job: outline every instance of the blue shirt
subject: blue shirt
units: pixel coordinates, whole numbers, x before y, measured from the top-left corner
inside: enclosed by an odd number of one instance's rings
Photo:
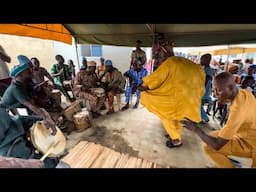
[[[138,72],[133,69],[131,69],[128,71],[128,75],[131,79],[131,85],[133,86],[137,86],[143,83],[142,78],[143,80],[143,77],[147,76],[147,70],[144,68],[140,68],[142,69]]]

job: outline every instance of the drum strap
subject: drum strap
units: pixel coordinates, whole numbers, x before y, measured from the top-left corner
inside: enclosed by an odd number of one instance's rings
[[[12,151],[16,144],[24,140],[23,139],[22,137],[19,137],[15,139],[9,148],[6,155],[8,157],[12,156],[11,155]],[[35,154],[35,149],[31,142],[29,142],[31,146],[31,148],[34,148],[30,151],[32,151],[29,157],[29,159],[33,158]]]
[[[15,144],[23,140],[21,139],[23,138],[19,137],[17,138],[16,138],[10,147],[7,152],[7,155],[5,156],[9,157],[10,156],[14,146],[15,146]]]

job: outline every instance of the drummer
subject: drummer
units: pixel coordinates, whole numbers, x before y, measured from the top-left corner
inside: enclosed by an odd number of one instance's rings
[[[34,84],[39,84],[45,81],[44,77],[47,77],[53,84],[54,86],[54,82],[53,78],[45,68],[40,66],[40,62],[36,57],[32,57],[34,58],[31,58],[31,61],[33,65],[33,76],[32,80]]]
[[[33,66],[33,79],[32,77],[33,88],[35,100],[37,101],[36,104],[41,107],[45,108],[48,112],[58,111],[62,110],[61,109],[58,103],[57,104],[52,93],[51,92],[51,91],[45,91],[47,90],[43,88],[45,87],[49,87],[48,89],[52,90],[53,89],[53,85],[56,86],[54,82],[53,78],[44,67],[40,67],[40,61],[35,57],[31,58],[31,60]],[[52,82],[52,85],[49,84],[47,83],[49,82],[45,81],[45,77],[46,77]]]
[[[96,62],[94,61],[88,61],[87,66],[88,66],[86,70],[80,70],[77,75],[75,80],[74,87],[74,93],[76,97],[80,99],[85,101],[90,106],[87,106],[87,110],[91,112],[93,117],[97,117],[100,115],[99,112],[100,108],[104,105],[105,100],[105,96],[99,97],[94,93],[91,90],[91,88],[97,88],[99,84],[99,80],[95,71],[96,69]],[[103,92],[105,91],[102,88]]]
[[[65,96],[68,101],[73,101],[74,99],[69,94],[64,85],[64,81],[68,81],[71,80],[70,70],[68,65],[63,63],[65,61],[62,55],[56,55],[55,58],[57,62],[58,63],[54,64],[53,65],[51,68],[51,74],[54,79],[55,85],[54,83],[55,88],[59,89]]]
[[[52,130],[52,134],[55,135],[56,131],[55,124],[50,115],[45,111],[41,109],[35,105],[31,95],[29,89],[32,76],[31,61],[27,57],[23,55],[19,55],[18,58],[19,64],[13,67],[11,71],[11,75],[13,78],[12,84],[8,88],[4,94],[2,99],[0,103],[0,123],[1,127],[0,132],[0,155],[6,156],[15,157],[26,159],[31,158],[40,158],[40,156],[33,156],[33,147],[27,145],[26,139],[26,135],[28,130],[32,125],[36,121],[43,119],[47,126]],[[34,112],[37,116],[10,116],[7,110],[14,108],[20,107],[24,106],[28,108]],[[52,167],[56,166],[56,160],[49,159],[45,161],[47,167]]]

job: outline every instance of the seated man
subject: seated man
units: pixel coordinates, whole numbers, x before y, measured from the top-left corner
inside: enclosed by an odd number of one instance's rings
[[[140,91],[136,88],[143,83],[142,78],[145,78],[143,77],[147,76],[147,70],[141,65],[140,61],[136,60],[133,64],[133,68],[128,71],[123,75],[126,76],[129,78],[129,84],[126,89],[125,96],[126,96],[125,100],[126,104],[122,109],[123,111],[129,108],[129,102],[132,95],[135,91],[137,97],[136,102],[133,108],[135,108],[134,109],[138,107],[140,100]]]
[[[42,161],[35,159],[25,159],[9,157],[0,156],[0,168],[42,168],[44,164],[43,163]]]
[[[205,143],[203,147],[205,152],[215,163],[219,168],[234,168],[235,166],[228,156],[236,156],[243,157],[252,158],[252,167],[255,168],[256,166],[256,120],[255,116],[256,110],[256,101],[254,96],[249,90],[245,89],[238,89],[233,78],[232,74],[227,72],[223,72],[216,76],[213,83],[216,93],[219,102],[223,104],[230,103],[229,114],[228,119],[224,127],[219,131],[212,132],[211,136],[207,134],[201,129],[201,125],[187,118],[181,121],[184,127],[190,130],[195,132]]]
[[[105,101],[105,96],[104,94],[100,97],[90,89],[100,87],[96,84],[99,83],[99,80],[96,73],[95,74],[96,66],[96,62],[92,61],[90,61],[86,64],[88,65],[86,70],[81,70],[79,71],[75,80],[74,87],[74,92],[76,97],[88,103],[86,107],[87,107],[87,110],[92,112],[92,117],[96,117],[100,114],[98,112],[103,105]]]
[[[18,55],[19,64],[14,67],[11,72],[11,76],[13,77],[13,81],[4,94],[0,106],[0,123],[1,127],[0,132],[0,155],[13,157],[24,158],[24,159],[33,158],[39,159],[43,155],[39,154],[34,154],[34,148],[28,143],[27,138],[27,132],[34,122],[38,121],[43,119],[47,127],[51,128],[52,132],[52,135],[55,135],[57,130],[56,129],[55,124],[50,115],[44,110],[35,105],[31,95],[30,84],[32,77],[32,73],[31,62],[26,56]],[[39,116],[10,116],[7,110],[23,106],[27,107]],[[55,167],[57,163],[56,159],[47,158],[44,162],[46,167]]]
[[[98,77],[100,77],[104,74],[105,70],[105,60],[102,56],[100,59],[100,66],[97,67],[97,73]]]
[[[87,68],[87,61],[86,57],[83,57],[82,60],[82,65],[80,66],[80,70],[86,70]]]
[[[62,55],[56,55],[55,58],[57,60],[57,64],[53,64],[53,65],[51,69],[51,74],[54,78],[54,82],[55,82],[54,86],[62,92],[69,101],[73,101],[73,100],[70,96],[65,88],[64,83],[64,81],[69,80],[71,80],[70,69],[68,65],[64,64],[64,60],[65,61]]]
[[[75,66],[73,62],[74,61],[70,59],[69,61],[68,59],[68,63],[70,70],[70,75],[72,79],[72,80],[76,77]]]
[[[45,68],[40,66],[40,61],[35,57],[33,57],[32,59],[31,57],[31,61],[33,65],[33,76],[32,80],[34,84],[39,84],[45,81],[45,78],[43,77],[47,77],[54,85],[54,79],[52,77]]]
[[[33,88],[33,95],[35,99],[36,103],[39,107],[45,108],[46,110],[50,112],[61,111],[60,105],[61,104],[56,102],[53,95],[51,91],[53,89],[52,85],[53,85],[55,85],[54,81],[50,74],[49,74],[45,68],[41,67],[40,68],[40,63],[38,59],[34,57],[30,59],[33,65],[33,76],[32,80]],[[53,84],[51,85],[47,82],[49,81],[45,81],[44,77],[47,77],[52,83]]]
[[[107,113],[108,114],[114,113],[114,108],[113,104],[114,100],[114,96],[117,94],[119,94],[123,91],[125,84],[125,80],[121,72],[114,68],[111,60],[106,60],[105,65],[106,70],[106,74],[104,75],[105,79],[103,83],[104,88],[107,94],[109,109]]]
[[[2,97],[5,91],[11,83],[12,78],[11,80],[9,73],[10,73],[9,70],[8,66],[6,62],[10,63],[11,61],[11,59],[6,53],[2,46],[0,44],[0,97]]]

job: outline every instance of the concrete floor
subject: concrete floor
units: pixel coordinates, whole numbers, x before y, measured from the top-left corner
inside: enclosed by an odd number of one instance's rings
[[[133,109],[131,108],[123,112],[120,111],[110,115],[104,115],[94,120],[93,127],[81,132],[73,132],[67,136],[67,140],[68,150],[81,140],[86,140],[101,144],[123,153],[128,153],[134,156],[140,157],[164,166],[168,166],[178,168],[199,168],[214,167],[213,163],[202,152],[200,139],[193,133],[188,130],[183,130],[183,146],[171,149],[166,147],[165,144],[167,139],[164,136],[166,133],[159,118],[153,114],[147,111],[141,104],[138,109]]]
[[[183,129],[183,133],[182,137],[183,141],[183,146],[171,149],[165,146],[166,139],[164,136],[166,133],[159,118],[140,105],[138,109],[133,109],[131,108],[123,112],[118,110],[115,104],[115,109],[116,113],[109,115],[105,115],[106,111],[103,111],[103,115],[97,119],[93,119],[93,123],[92,127],[82,131],[74,131],[67,135],[67,150],[73,148],[79,141],[84,140],[94,142],[113,149],[116,151],[123,153],[127,153],[130,155],[148,160],[156,163],[165,167],[167,166],[177,168],[211,168],[215,167],[211,160],[203,153],[201,146],[202,143],[199,137],[189,130]],[[251,159],[246,158],[232,157],[242,163],[242,168],[250,168],[251,164]],[[210,117],[209,125],[218,129],[220,128],[218,120],[214,120]],[[19,109],[22,115],[26,115],[25,110]],[[206,127],[204,129],[208,134],[211,130]]]

